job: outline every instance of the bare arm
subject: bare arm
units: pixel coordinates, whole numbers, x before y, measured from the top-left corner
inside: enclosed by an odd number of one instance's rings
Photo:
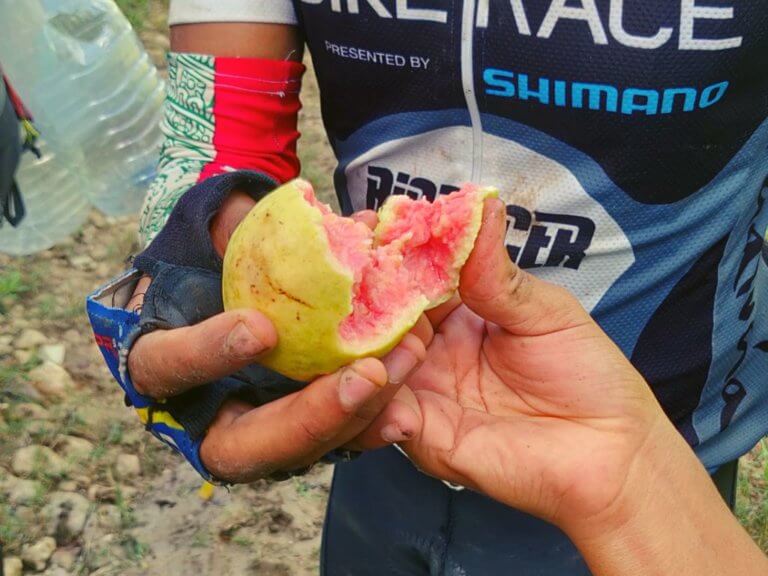
[[[648,576],[673,574],[679,576],[758,576],[768,574],[768,559],[751,539],[724,503],[707,473],[694,454],[665,417],[656,430],[651,433],[622,493],[622,498],[602,516],[597,517],[577,528],[570,534],[586,559],[596,576]]]

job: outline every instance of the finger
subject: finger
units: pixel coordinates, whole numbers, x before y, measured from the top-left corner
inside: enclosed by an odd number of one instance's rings
[[[210,234],[212,243],[218,255],[223,257],[230,238],[239,224],[256,204],[256,201],[247,193],[240,191],[233,191],[227,197],[221,207],[214,216],[211,221],[210,228]]]
[[[427,317],[426,315],[422,314],[419,318],[415,326],[409,332],[419,338],[423,344],[425,348],[430,345],[434,335],[433,325]]]
[[[145,275],[141,277],[137,283],[132,296],[126,305],[125,309],[133,312],[140,313],[142,308],[145,294],[151,282],[151,278]]]
[[[412,390],[407,387],[402,387],[379,415],[373,421],[369,427],[347,444],[345,448],[356,451],[373,450],[386,446],[393,443],[405,442],[416,436],[421,428],[422,422],[421,413],[418,402]]]
[[[156,331],[140,337],[132,348],[128,357],[128,368],[134,385],[139,392],[155,398],[166,398],[183,392],[191,388],[226,376],[252,363],[277,344],[277,335],[271,322],[262,314],[254,310],[234,310],[219,314],[193,326],[169,330]]]
[[[433,327],[433,329],[438,327],[461,303],[461,299],[458,293],[455,293],[449,300],[433,309],[426,311],[425,313],[430,322]]]
[[[308,465],[315,461],[324,454],[340,446],[344,446],[358,436],[386,411],[393,398],[400,394],[406,389],[403,385],[408,379],[420,366],[426,356],[426,350],[421,340],[413,334],[409,333],[395,349],[382,358],[388,377],[386,386],[383,390],[359,409],[353,422],[347,426],[316,454],[310,456],[302,465]],[[393,415],[393,424],[402,425],[403,430],[414,431],[418,426],[412,414],[404,414],[400,412]]]
[[[483,224],[470,257],[462,270],[460,280],[460,293],[463,303],[484,319],[499,325],[508,331],[522,335],[532,335],[565,329],[589,321],[589,316],[576,299],[567,290],[539,279],[516,266],[508,256],[504,243],[506,231],[506,217],[503,203],[496,198],[485,202],[483,217]]]
[[[376,212],[372,210],[364,210],[352,214],[351,218],[357,222],[361,222],[373,230],[375,229],[378,223],[378,217]]]
[[[418,366],[426,354],[418,338],[409,334],[400,346],[382,360],[370,358],[359,360],[338,372],[317,379],[301,391],[249,411],[228,422],[217,419],[210,428],[201,449],[201,455],[205,464],[217,477],[232,481],[245,481],[265,476],[275,471],[296,469],[312,463],[328,452],[355,437],[371,423],[385,407],[400,385]]]
[[[420,366],[426,356],[426,350],[421,340],[413,334],[407,334],[396,348],[381,359],[387,374],[387,382],[382,390],[358,409],[352,422],[335,435],[326,445],[320,447],[318,452],[311,455],[303,461],[302,465],[310,464],[329,451],[346,444],[356,437],[372,423],[387,407],[393,398],[404,389],[403,385],[407,380]],[[413,419],[406,416],[403,420],[403,426],[409,429],[413,429]]]

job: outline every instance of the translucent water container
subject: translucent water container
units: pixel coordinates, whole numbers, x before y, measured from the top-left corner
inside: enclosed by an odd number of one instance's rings
[[[25,218],[18,227],[13,228],[6,221],[0,229],[0,252],[17,256],[30,254],[47,249],[64,240],[79,229],[85,221],[91,208],[90,202],[82,192],[85,185],[83,173],[76,167],[83,162],[78,152],[73,153],[64,151],[58,153],[44,142],[38,142],[42,156],[39,160],[31,153],[23,153],[16,180],[24,198],[27,214]]]
[[[154,176],[162,136],[159,130],[165,86],[128,22],[112,0],[0,0],[0,61],[15,87],[34,115],[38,127],[54,148],[75,147],[81,150],[84,163],[80,168],[86,173],[84,192],[95,206],[109,215],[122,215],[138,212],[149,184]]]

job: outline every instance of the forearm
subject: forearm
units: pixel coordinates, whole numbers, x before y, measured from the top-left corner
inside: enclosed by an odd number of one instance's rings
[[[140,233],[144,244],[148,244],[161,229],[181,196],[195,184],[221,173],[245,169],[260,172],[279,182],[295,177],[300,169],[296,155],[298,95],[303,67],[296,60],[301,60],[302,46],[297,28],[285,25],[225,23],[184,25],[172,27],[172,53],[169,57],[169,84],[162,127],[165,137],[158,166],[158,174],[149,191],[141,214]]]
[[[696,576],[761,576],[768,573],[768,560],[738,523],[720,496],[706,471],[690,449],[669,423],[663,422],[659,433],[651,434],[634,465],[626,489],[616,507],[607,513],[605,518],[593,519],[581,526],[573,527],[569,532],[596,576],[651,576],[655,575]]]

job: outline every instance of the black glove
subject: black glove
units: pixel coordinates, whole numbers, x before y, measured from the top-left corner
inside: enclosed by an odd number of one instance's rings
[[[254,172],[235,172],[211,178],[193,187],[180,199],[165,226],[145,251],[135,257],[134,266],[140,271],[151,276],[152,281],[145,295],[140,315],[140,335],[159,329],[167,330],[196,324],[223,311],[221,288],[222,260],[214,250],[209,231],[210,222],[229,193],[235,189],[247,192],[257,201],[277,185],[270,178]],[[195,388],[166,400],[163,406],[185,429],[195,441],[204,434],[221,406],[227,399],[234,398],[259,406],[301,389],[306,384],[285,377],[259,365],[252,365],[228,377]]]

